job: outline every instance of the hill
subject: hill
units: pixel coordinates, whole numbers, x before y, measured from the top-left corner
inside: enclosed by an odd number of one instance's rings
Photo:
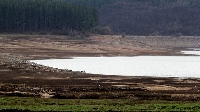
[[[0,32],[2,33],[6,32],[10,33],[23,32],[50,32],[54,34],[74,34],[73,30],[84,32],[87,31],[91,31],[92,33],[107,34],[112,34],[114,31],[114,34],[142,35],[152,35],[156,36],[159,35],[190,36],[200,35],[200,12],[199,14],[200,6],[200,0],[44,0],[17,0],[0,0]],[[97,27],[95,26],[100,25]]]
[[[100,20],[100,25],[103,26],[107,26],[111,28],[114,32],[116,34],[120,34],[124,32],[127,34],[134,35],[173,35],[177,36],[182,35],[200,35],[200,12],[199,14],[200,6],[200,1],[198,0],[119,0],[115,2],[110,4],[104,5],[102,7],[98,8]]]

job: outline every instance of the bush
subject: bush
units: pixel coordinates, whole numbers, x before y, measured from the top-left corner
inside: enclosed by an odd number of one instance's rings
[[[96,27],[95,27],[90,30],[91,32],[91,33],[105,35],[113,35],[113,33],[111,29],[107,26],[105,27],[98,26]]]

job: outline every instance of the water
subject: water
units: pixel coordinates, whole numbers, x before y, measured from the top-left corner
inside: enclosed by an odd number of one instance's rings
[[[188,47],[189,51],[180,51],[184,54],[190,54],[199,55],[200,57],[200,48],[189,48]]]
[[[191,77],[196,77],[200,78],[200,56],[136,56],[134,57],[75,57],[72,59],[61,59],[39,60],[34,60],[30,61],[33,62],[44,65],[62,69],[70,69],[74,71],[84,71],[88,73],[98,74],[111,75],[133,76],[146,76],[167,77],[180,77],[184,78]]]
[[[200,50],[197,50],[193,51],[180,51],[184,54],[189,54],[200,55]]]

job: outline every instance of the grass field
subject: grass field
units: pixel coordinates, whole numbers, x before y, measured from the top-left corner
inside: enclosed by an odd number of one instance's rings
[[[12,109],[19,110],[42,111],[200,111],[200,101],[191,102],[173,101],[142,101],[140,100],[136,101],[129,99],[104,99],[100,100],[92,99],[44,99],[40,98],[22,97],[10,97],[0,96],[0,110],[14,110]]]

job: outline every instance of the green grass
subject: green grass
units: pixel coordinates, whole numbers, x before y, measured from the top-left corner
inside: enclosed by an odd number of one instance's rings
[[[136,101],[129,99],[121,99],[123,100],[111,99],[94,100],[88,99],[44,99],[40,98],[20,97],[10,97],[0,96],[0,110],[7,109],[18,109],[22,110],[41,111],[134,111],[184,111],[200,111],[200,101],[195,102],[167,101]]]

